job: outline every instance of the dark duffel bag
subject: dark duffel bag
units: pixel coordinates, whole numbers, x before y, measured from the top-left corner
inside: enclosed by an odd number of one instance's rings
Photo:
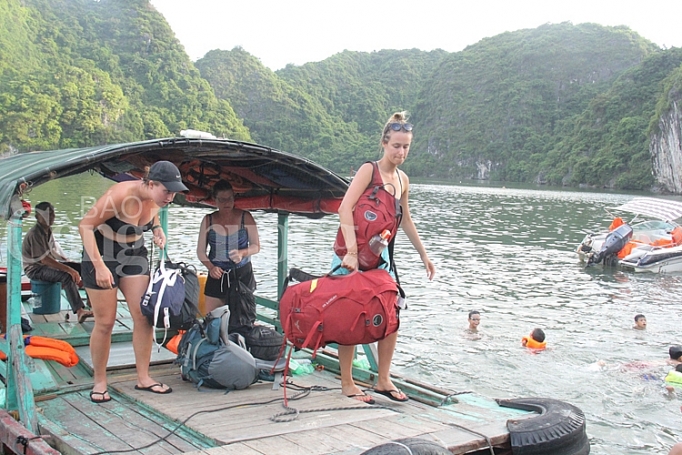
[[[278,332],[274,329],[270,327],[261,325],[255,325],[245,334],[245,340],[247,348],[253,357],[258,359],[270,361],[277,359],[284,342],[284,335]]]

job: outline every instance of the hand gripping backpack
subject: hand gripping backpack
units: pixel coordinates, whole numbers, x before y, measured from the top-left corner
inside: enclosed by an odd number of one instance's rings
[[[197,385],[197,390],[203,385],[212,388],[224,388],[232,390],[245,389],[257,380],[260,371],[253,356],[246,350],[241,336],[237,334],[228,334],[227,330],[230,312],[229,307],[225,305],[217,308],[209,313],[202,322],[196,322],[183,336],[178,348],[179,353],[175,363],[180,365],[182,378]]]
[[[372,254],[362,254],[364,250],[369,249],[369,241],[373,236],[381,233],[385,230],[391,231],[387,242],[391,242],[397,233],[402,217],[402,210],[399,199],[395,198],[395,189],[391,192],[386,190],[378,168],[377,162],[371,162],[373,167],[372,180],[370,184],[360,197],[353,211],[353,215],[360,270],[368,270],[378,268],[381,258]],[[340,226],[334,244],[334,253],[341,258],[346,255],[347,251],[342,231]],[[365,262],[368,258],[376,258],[369,262]]]
[[[328,275],[316,278],[297,269],[291,269],[284,291],[279,303],[279,318],[286,337],[296,348],[309,348],[314,351],[330,343],[346,345],[368,344],[382,339],[398,330],[399,324],[397,307],[400,290],[398,285],[385,269],[376,269],[360,272],[353,272],[347,275]],[[287,285],[293,279],[302,282],[292,285]]]

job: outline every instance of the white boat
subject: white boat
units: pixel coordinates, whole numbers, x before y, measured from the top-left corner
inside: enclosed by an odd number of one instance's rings
[[[597,264],[619,267],[625,270],[637,272],[668,273],[682,271],[682,227],[674,221],[682,217],[682,202],[654,198],[638,197],[610,210],[635,215],[629,222],[625,222],[622,217],[614,215],[614,219],[608,230],[596,233],[588,233],[578,246],[576,251],[581,261],[588,266]]]

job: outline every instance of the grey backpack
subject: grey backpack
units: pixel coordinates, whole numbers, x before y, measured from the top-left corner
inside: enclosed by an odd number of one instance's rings
[[[178,356],[175,363],[180,365],[182,378],[197,385],[197,390],[203,385],[213,388],[224,388],[232,390],[247,388],[258,379],[259,371],[254,358],[245,348],[243,337],[236,334],[229,335],[227,330],[230,314],[229,309],[226,305],[217,308],[206,315],[203,322],[197,322],[183,335],[178,348]]]

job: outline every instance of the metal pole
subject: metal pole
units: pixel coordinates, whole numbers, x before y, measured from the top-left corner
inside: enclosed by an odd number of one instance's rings
[[[288,275],[288,228],[289,215],[285,213],[278,213],[278,253],[277,264],[278,262],[277,276],[278,288],[277,292],[278,302],[281,296],[285,280]]]
[[[22,235],[22,221],[20,216],[14,214],[9,222],[7,243],[8,249],[8,309],[7,313],[9,325],[7,333],[9,340],[8,364],[7,372],[6,397],[6,407],[11,410],[18,409],[21,421],[26,428],[34,434],[38,434],[37,418],[35,410],[35,403],[28,365],[32,363],[32,359],[28,359],[25,353],[21,323],[21,257]]]

